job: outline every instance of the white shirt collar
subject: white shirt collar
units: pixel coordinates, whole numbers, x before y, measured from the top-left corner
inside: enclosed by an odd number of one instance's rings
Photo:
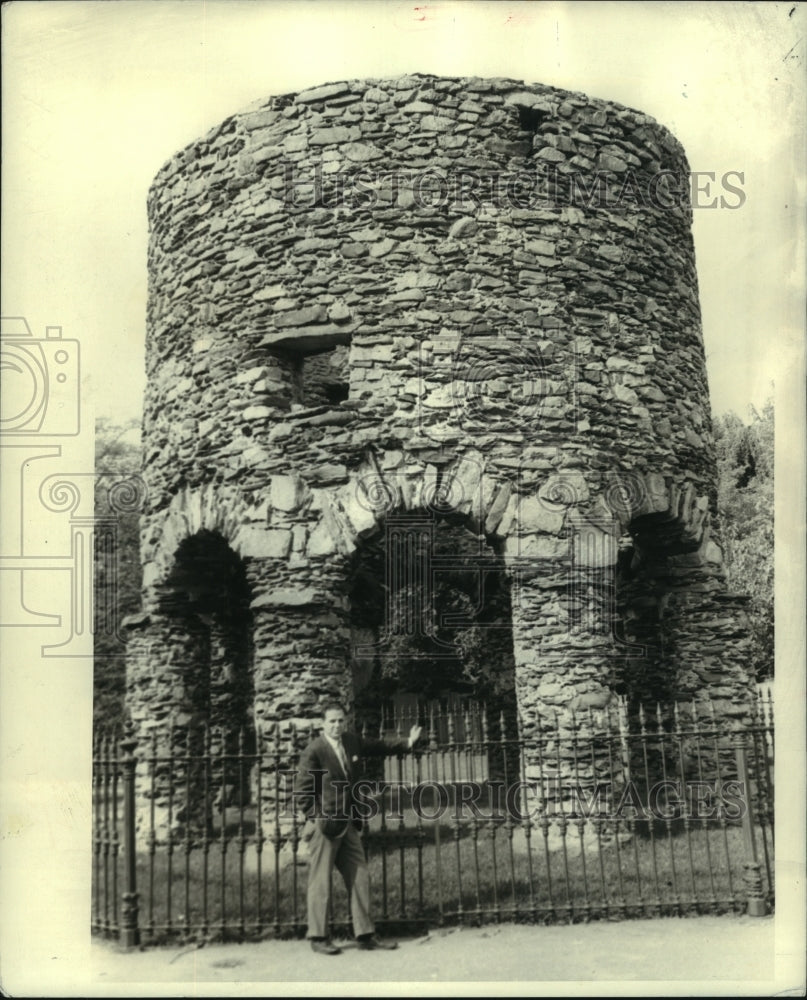
[[[337,756],[337,759],[341,759],[343,754],[347,756],[341,739],[338,741],[332,738],[325,733],[322,734],[326,737],[325,738],[334,750]]]

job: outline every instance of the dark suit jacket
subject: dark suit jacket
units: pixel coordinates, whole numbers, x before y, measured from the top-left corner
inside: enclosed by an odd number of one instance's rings
[[[336,754],[325,736],[321,735],[312,741],[301,754],[297,775],[296,798],[307,818],[319,820],[326,837],[340,837],[350,821],[359,829],[363,821],[356,809],[357,804],[354,794],[355,783],[360,779],[360,758],[366,756],[382,756],[408,751],[408,740],[392,740],[362,739],[354,733],[346,733],[341,736],[347,760],[347,774],[343,771]]]

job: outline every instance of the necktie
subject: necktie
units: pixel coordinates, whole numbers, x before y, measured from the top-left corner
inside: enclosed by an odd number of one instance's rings
[[[340,740],[337,744],[339,761],[342,768],[346,776],[348,775],[347,759],[345,751],[343,744]]]

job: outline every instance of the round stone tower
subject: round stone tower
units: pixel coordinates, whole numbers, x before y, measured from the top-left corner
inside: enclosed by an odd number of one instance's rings
[[[574,93],[507,80],[418,77],[334,83],[275,98],[227,120],[169,160],[149,192],[149,287],[144,445],[148,501],[142,523],[143,613],[130,624],[128,704],[138,737],[182,731],[198,719],[245,726],[314,717],[324,695],[352,701],[390,675],[405,643],[429,639],[434,671],[454,656],[450,622],[429,619],[441,576],[462,570],[472,623],[488,649],[484,695],[514,710],[527,740],[548,713],[606,708],[616,699],[664,705],[709,695],[725,715],[740,713],[749,683],[740,599],[725,593],[715,514],[716,483],[684,151],[668,131],[640,112]],[[401,690],[418,690],[399,672]]]

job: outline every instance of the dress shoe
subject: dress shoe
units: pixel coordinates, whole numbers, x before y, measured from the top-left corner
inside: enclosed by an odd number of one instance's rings
[[[397,942],[387,942],[380,940],[376,935],[369,935],[358,938],[358,948],[362,950],[374,950],[378,949],[387,950],[395,950],[398,946]]]
[[[311,939],[311,947],[314,952],[329,955],[336,955],[341,954],[341,949],[332,944],[330,941],[323,939]]]

